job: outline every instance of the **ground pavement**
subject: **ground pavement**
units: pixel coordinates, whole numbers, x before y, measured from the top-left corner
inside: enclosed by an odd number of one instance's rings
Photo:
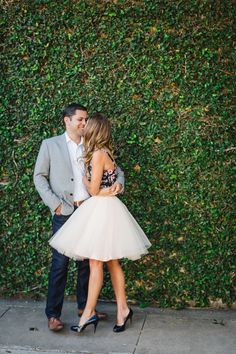
[[[108,320],[99,322],[95,335],[93,331],[93,326],[88,327],[83,333],[79,334],[70,331],[70,326],[77,323],[75,302],[66,301],[63,308],[62,320],[66,323],[62,332],[55,333],[48,330],[44,311],[45,303],[41,301],[0,300],[0,354],[34,354],[38,353],[47,354],[79,353],[88,354],[236,354],[236,311],[230,310],[194,309],[179,310],[148,308],[142,309],[132,306],[134,312],[133,323],[127,326],[127,330],[122,333],[113,333],[112,329],[115,322],[115,304],[103,302],[99,303],[98,309],[108,313]]]

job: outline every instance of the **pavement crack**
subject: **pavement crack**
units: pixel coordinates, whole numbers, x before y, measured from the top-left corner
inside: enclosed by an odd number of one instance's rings
[[[9,307],[0,315],[0,319],[9,311],[11,307]]]
[[[134,354],[135,354],[136,351],[138,346],[139,342],[143,329],[146,322],[147,315],[145,312],[145,315],[142,326],[139,332],[139,333],[135,346],[133,353]]]

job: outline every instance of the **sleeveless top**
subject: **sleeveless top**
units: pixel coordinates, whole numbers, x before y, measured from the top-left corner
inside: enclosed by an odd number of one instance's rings
[[[111,155],[106,150],[102,150],[105,151],[113,162],[114,164],[114,169],[112,170],[113,169],[104,170],[103,173],[100,186],[101,190],[103,188],[111,187],[116,181],[118,175],[115,162]],[[88,179],[90,182],[91,178],[92,167],[90,163],[87,168],[89,177]]]

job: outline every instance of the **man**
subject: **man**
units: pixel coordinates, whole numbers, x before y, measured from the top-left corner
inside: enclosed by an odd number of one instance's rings
[[[64,224],[75,210],[80,207],[83,201],[90,197],[82,181],[84,170],[82,158],[83,152],[83,138],[84,130],[88,117],[87,109],[83,106],[77,103],[73,103],[64,108],[63,114],[63,118],[66,130],[64,134],[43,140],[37,159],[34,172],[34,183],[43,201],[50,209],[53,215],[52,222],[52,227],[53,235]],[[54,331],[58,331],[63,328],[63,324],[60,318],[63,304],[64,294],[66,283],[69,258],[52,249],[52,260],[50,268],[47,300],[45,312],[48,319],[48,328]],[[85,306],[87,298],[89,273],[89,260],[78,261],[77,290],[78,315],[81,315]],[[124,176],[122,171],[118,168],[119,172],[117,182],[113,187],[104,189],[104,195],[114,195],[118,193],[122,190],[124,183]],[[101,319],[105,318],[106,314],[97,312],[98,317]]]

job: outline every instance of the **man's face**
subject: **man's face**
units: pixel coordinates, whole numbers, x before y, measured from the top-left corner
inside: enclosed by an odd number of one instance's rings
[[[88,114],[86,111],[80,110],[76,110],[74,115],[71,117],[65,117],[64,119],[66,126],[66,131],[70,134],[76,135],[76,136],[80,137],[84,135],[84,129],[86,125],[88,118]]]

